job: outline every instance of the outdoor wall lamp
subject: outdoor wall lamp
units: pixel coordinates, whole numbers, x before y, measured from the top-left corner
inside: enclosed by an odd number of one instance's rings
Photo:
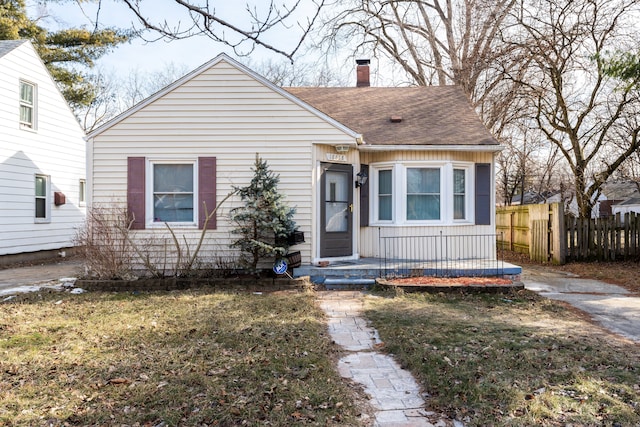
[[[367,173],[363,170],[360,171],[360,172],[356,174],[357,179],[356,179],[355,183],[355,187],[358,188],[366,184],[368,177]]]
[[[336,145],[334,147],[337,153],[346,153],[349,151],[350,147],[347,145]]]

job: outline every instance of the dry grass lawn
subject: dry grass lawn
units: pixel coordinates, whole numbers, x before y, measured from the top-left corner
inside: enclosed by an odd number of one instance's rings
[[[640,346],[618,338],[584,320],[581,316],[560,304],[540,297],[528,291],[520,291],[509,295],[418,294],[385,295],[367,298],[366,315],[378,330],[388,352],[393,353],[405,368],[411,370],[430,397],[428,405],[431,410],[447,413],[471,426],[640,426]]]
[[[317,308],[312,293],[251,294],[211,293],[204,291],[133,293],[44,294],[26,302],[0,304],[0,426],[57,426],[66,425],[135,426],[338,425],[359,425],[358,393],[341,380],[334,367],[337,349],[328,336],[322,312]]]

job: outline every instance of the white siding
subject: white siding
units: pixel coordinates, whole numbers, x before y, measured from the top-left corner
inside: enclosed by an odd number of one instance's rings
[[[82,130],[43,64],[30,43],[24,43],[0,58],[0,255],[58,249],[71,246],[78,226],[83,223],[85,210],[83,206],[79,206],[79,180],[85,178],[85,144]],[[19,83],[21,79],[36,85],[36,130],[22,130],[19,125]],[[46,223],[34,223],[35,180],[35,174],[49,175],[51,184],[50,221]],[[66,197],[66,205],[53,206],[53,192],[62,192]]]
[[[158,159],[193,159],[204,156],[217,157],[217,197],[219,202],[236,186],[247,186],[253,176],[252,168],[257,153],[268,163],[270,170],[280,175],[279,189],[286,197],[287,204],[297,210],[294,218],[299,229],[305,233],[306,242],[293,248],[302,252],[303,263],[308,263],[312,256],[313,234],[315,163],[323,144],[355,144],[353,138],[225,61],[221,61],[100,133],[90,140],[90,172],[89,188],[92,206],[122,205],[126,202],[127,157],[136,156]],[[201,256],[204,260],[215,265],[220,260],[234,255],[228,245],[237,237],[231,234],[232,225],[226,220],[229,210],[240,202],[237,198],[224,204],[218,214],[217,230],[208,230]],[[136,233],[140,240],[153,237],[159,245],[158,253],[164,252],[163,245],[170,249],[174,246],[167,232],[161,228],[154,230],[142,230]],[[202,231],[192,228],[174,229],[178,236],[187,240],[193,248]]]

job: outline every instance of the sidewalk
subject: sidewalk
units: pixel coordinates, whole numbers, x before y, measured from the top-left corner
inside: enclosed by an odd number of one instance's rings
[[[318,298],[320,306],[328,316],[328,329],[333,340],[349,353],[338,361],[338,370],[340,375],[363,385],[366,392],[370,397],[370,404],[375,410],[373,425],[377,427],[462,427],[463,423],[451,419],[443,414],[438,414],[427,410],[419,385],[408,371],[402,369],[392,357],[376,350],[383,345],[376,330],[368,326],[366,321],[360,316],[364,303],[363,293],[355,291],[318,291]]]
[[[624,288],[592,279],[582,279],[571,274],[556,270],[551,267],[543,266],[524,266],[522,276],[522,281],[527,289],[534,291],[545,297],[565,302],[589,314],[595,322],[613,332],[636,342],[640,342],[640,297],[632,294]]]
[[[62,284],[61,279],[76,277],[83,272],[84,266],[83,262],[79,259],[69,258],[53,263],[45,263],[28,266],[23,266],[5,269],[0,269],[0,296],[35,291],[44,286],[57,286]]]

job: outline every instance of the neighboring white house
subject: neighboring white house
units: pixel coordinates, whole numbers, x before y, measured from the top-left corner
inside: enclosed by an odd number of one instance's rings
[[[640,214],[640,197],[633,197],[618,203],[611,205],[612,215],[620,214],[623,220],[625,214],[633,212],[634,213]]]
[[[168,222],[176,234],[194,247],[203,224],[203,202],[210,209],[235,187],[249,184],[257,152],[280,177],[279,190],[286,195],[286,202],[297,210],[294,218],[306,241],[294,248],[301,251],[303,265],[380,256],[380,236],[440,235],[487,235],[495,233],[494,156],[502,148],[482,124],[463,92],[458,87],[368,88],[369,63],[358,65],[358,88],[280,88],[223,53],[88,135],[88,187],[91,206],[126,206],[135,219],[133,226],[136,238],[166,242],[157,246],[159,256],[174,245],[164,223]],[[227,213],[240,201],[233,197],[221,210],[211,224],[201,255],[210,262],[234,255],[228,244],[234,239]],[[460,244],[455,256],[463,258],[479,248]],[[486,252],[491,258],[496,238]],[[366,173],[367,182],[355,182]]]
[[[48,251],[71,247],[78,226],[82,224],[85,216],[84,204],[86,152],[83,132],[67,103],[30,42],[25,40],[0,41],[0,256]]]

